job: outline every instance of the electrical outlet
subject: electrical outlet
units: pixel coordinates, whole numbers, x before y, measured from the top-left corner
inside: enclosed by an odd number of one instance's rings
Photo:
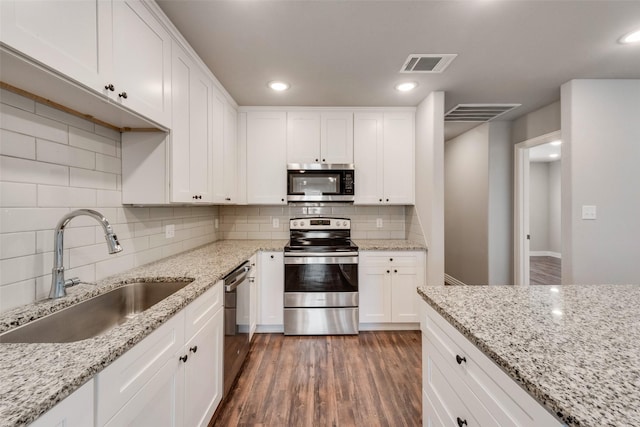
[[[165,226],[165,238],[170,239],[168,238],[173,238],[175,235],[175,226],[174,224],[170,224]]]
[[[220,219],[216,218],[214,220],[214,228],[217,229],[219,228],[219,220]]]
[[[383,219],[381,218],[377,218],[376,221],[376,227],[379,228],[383,228]]]
[[[582,208],[582,219],[585,220],[595,220],[597,217],[596,206],[592,205],[583,205]]]
[[[279,218],[272,218],[272,227],[275,228],[279,228],[280,224]]]

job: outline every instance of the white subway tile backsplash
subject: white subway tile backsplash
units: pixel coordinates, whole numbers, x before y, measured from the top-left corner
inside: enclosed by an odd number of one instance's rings
[[[68,143],[68,126],[50,119],[38,116],[38,115],[4,104],[0,104],[0,113],[2,117],[0,125],[3,129],[10,130],[19,133],[62,143]]]
[[[72,187],[81,187],[97,189],[112,190],[116,190],[117,187],[116,182],[116,175],[114,174],[97,171],[86,170],[84,169],[70,168],[70,178],[69,182]]]
[[[12,233],[0,234],[0,259],[5,259],[28,255],[36,252],[35,248],[36,246],[36,232],[23,232],[21,233]]]
[[[0,312],[47,297],[50,290],[54,228],[62,216],[76,208],[95,208],[108,219],[119,238],[124,250],[116,255],[108,255],[102,227],[92,218],[85,216],[76,217],[65,227],[64,246],[65,275],[90,282],[135,266],[147,263],[217,240],[221,234],[216,234],[213,228],[213,217],[219,217],[219,207],[153,207],[135,208],[121,205],[121,145],[119,133],[8,92],[0,91],[0,100],[0,284]],[[163,225],[174,224],[177,230],[174,238],[165,240]],[[258,214],[258,208],[246,209]]]
[[[117,145],[115,140],[80,129],[73,127],[69,127],[69,145],[95,152],[96,153],[105,154],[111,156],[116,157],[116,147]]]
[[[53,252],[43,253],[19,257],[0,260],[0,285],[4,285],[20,281],[26,280],[35,276],[39,276],[44,275],[50,272],[53,265]]]
[[[37,139],[37,160],[42,162],[55,163],[60,165],[71,166],[87,169],[94,169],[96,164],[96,156],[93,152],[73,147],[63,144]]]
[[[36,157],[35,138],[34,137],[5,130],[0,129],[0,155],[3,155],[28,159],[35,159]]]
[[[95,165],[96,170],[106,172],[117,174],[121,174],[121,159],[116,157],[104,155],[96,152],[95,157],[96,167]]]
[[[35,108],[35,113],[40,116],[49,118],[56,121],[92,132],[94,129],[94,124],[79,117],[41,103],[36,103]]]
[[[66,208],[2,208],[0,211],[0,232],[5,233],[51,229],[52,231],[60,218],[70,211]]]
[[[51,185],[69,185],[69,169],[64,166],[53,164],[4,156],[0,156],[0,180],[4,181],[26,183],[47,183]]]
[[[0,313],[20,306],[35,302],[35,279],[30,279],[25,281],[14,283],[0,287]]]
[[[89,188],[59,187],[57,186],[38,185],[38,207],[58,207],[87,208],[92,208],[96,207],[96,190]]]
[[[35,112],[35,101],[12,92],[4,89],[0,89],[0,102],[4,104],[10,105],[23,110],[31,112]]]
[[[29,184],[9,182],[0,182],[0,199],[1,201],[0,206],[5,207],[36,207],[37,203],[37,184]]]

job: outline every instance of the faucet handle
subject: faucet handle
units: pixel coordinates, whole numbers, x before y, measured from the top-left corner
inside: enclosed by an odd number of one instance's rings
[[[75,277],[65,280],[64,285],[65,288],[70,287],[77,285],[81,283],[81,281],[78,277]]]

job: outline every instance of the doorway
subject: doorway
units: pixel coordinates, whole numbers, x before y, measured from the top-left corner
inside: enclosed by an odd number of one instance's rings
[[[514,259],[515,285],[541,284],[560,284],[561,257],[560,208],[560,178],[561,146],[560,131],[556,131],[515,145],[515,162]]]

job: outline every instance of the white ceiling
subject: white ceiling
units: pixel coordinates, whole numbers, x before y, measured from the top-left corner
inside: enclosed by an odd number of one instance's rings
[[[386,1],[349,0],[157,0],[160,6],[236,101],[243,106],[265,105],[282,106],[417,106],[431,91],[445,91],[445,111],[460,103],[518,103],[523,105],[499,119],[510,120],[558,100],[562,84],[574,78],[640,78],[640,45],[622,45],[616,42],[623,34],[640,28],[640,1],[535,0],[531,1],[504,0]],[[398,71],[411,53],[459,54],[443,74],[402,74]],[[276,79],[288,81],[292,87],[284,93],[275,93],[266,87],[267,82]],[[408,80],[418,81],[419,87],[410,94],[394,91],[394,84]],[[446,140],[470,127],[464,124],[447,125]]]

